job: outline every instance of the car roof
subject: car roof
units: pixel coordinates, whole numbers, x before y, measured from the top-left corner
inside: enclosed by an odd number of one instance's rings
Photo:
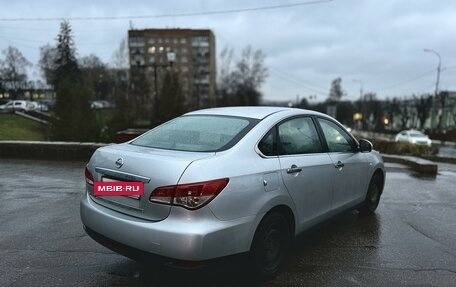
[[[424,133],[418,130],[412,129],[408,129],[410,130],[404,130],[400,132],[402,133],[404,132],[409,133],[417,133],[422,134]]]
[[[221,115],[226,116],[245,117],[249,118],[262,119],[273,114],[281,112],[285,112],[295,114],[301,114],[324,115],[315,111],[293,108],[281,107],[259,106],[243,106],[241,107],[228,107],[212,108],[194,111],[186,114],[187,115]]]

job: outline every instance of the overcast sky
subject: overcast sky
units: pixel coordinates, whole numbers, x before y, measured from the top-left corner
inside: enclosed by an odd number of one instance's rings
[[[70,20],[74,33],[78,57],[94,53],[106,62],[110,61],[122,38],[126,36],[131,23],[135,29],[156,28],[207,28],[213,30],[216,36],[217,56],[226,44],[238,52],[247,45],[263,50],[266,56],[265,63],[269,71],[269,76],[261,89],[266,100],[296,100],[297,94],[301,98],[316,95],[318,101],[326,99],[332,80],[340,76],[349,100],[359,99],[361,85],[365,92],[376,92],[379,98],[409,96],[415,94],[434,93],[438,60],[437,54],[424,52],[424,48],[435,50],[441,55],[442,67],[440,90],[456,90],[456,0],[358,0],[306,1],[311,3],[289,7],[222,14],[189,16],[173,16],[141,18],[137,16],[153,16],[256,8],[307,2],[299,0],[186,0],[148,1],[144,0],[114,1],[79,0],[75,1],[42,1],[0,0],[0,51],[10,45],[18,48],[30,62],[36,65],[39,58],[39,47],[48,43],[54,44],[59,28],[59,20],[43,21],[31,21],[27,18],[51,18],[58,19],[84,17],[119,17],[113,20]],[[31,70],[35,79],[40,73],[36,66]]]

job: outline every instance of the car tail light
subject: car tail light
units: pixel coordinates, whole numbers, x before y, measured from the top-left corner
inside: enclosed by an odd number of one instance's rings
[[[194,183],[177,185],[178,186],[170,186],[160,187],[156,189],[151,193],[150,200],[152,202],[181,206],[188,209],[194,210],[202,207],[208,203],[220,193],[225,188],[230,179],[226,178],[211,181]]]
[[[87,166],[85,168],[85,177],[86,183],[90,185],[94,185],[94,180],[93,176],[89,170]]]

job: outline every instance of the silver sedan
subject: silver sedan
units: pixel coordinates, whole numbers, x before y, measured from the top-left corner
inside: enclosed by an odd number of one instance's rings
[[[233,107],[201,110],[185,114],[160,126],[129,142],[100,148],[94,153],[85,170],[86,193],[80,204],[81,219],[87,233],[103,245],[129,257],[166,258],[176,262],[195,263],[234,254],[247,253],[251,261],[250,265],[261,277],[275,274],[283,263],[292,239],[307,228],[348,209],[358,209],[361,214],[373,213],[379,203],[385,179],[384,163],[379,153],[372,151],[372,144],[365,140],[356,141],[341,124],[327,115],[307,110],[273,107]],[[138,182],[144,187],[141,195],[94,195],[94,188],[99,182],[118,183]]]

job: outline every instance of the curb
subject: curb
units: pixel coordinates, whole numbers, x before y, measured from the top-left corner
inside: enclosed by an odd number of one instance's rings
[[[415,171],[422,174],[430,176],[436,176],[438,171],[438,165],[432,161],[416,157],[408,156],[402,156],[385,154],[381,154],[385,162],[399,163],[406,165],[410,167]]]
[[[104,143],[69,142],[55,142],[33,141],[0,141],[0,158],[38,159],[49,160],[78,161],[88,161],[97,148],[108,145]]]
[[[435,162],[440,162],[445,163],[456,164],[456,158],[445,157],[437,156],[422,156],[422,158]]]

